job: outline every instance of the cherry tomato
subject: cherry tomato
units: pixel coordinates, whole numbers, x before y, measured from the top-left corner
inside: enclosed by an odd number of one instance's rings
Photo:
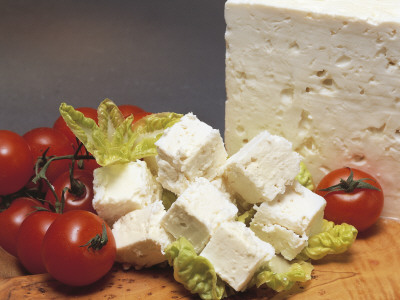
[[[52,127],[57,130],[62,131],[73,144],[75,148],[76,149],[78,145],[76,139],[75,135],[73,133],[69,128],[62,117],[60,116],[55,122]],[[97,124],[98,120],[97,115],[97,110],[93,108],[87,107],[79,107],[81,108],[76,108],[76,110],[82,112],[86,117],[94,119]]]
[[[11,254],[17,257],[17,233],[22,223],[29,214],[37,210],[35,207],[42,207],[42,204],[38,201],[31,198],[22,197],[16,199],[11,203],[10,207],[0,213],[0,246],[5,250]]]
[[[326,199],[327,203],[325,210],[325,218],[337,224],[343,223],[347,223],[356,227],[358,231],[362,231],[368,228],[374,224],[380,216],[384,203],[384,197],[382,188],[376,179],[369,174],[357,169],[349,168],[340,168],[329,173],[321,180],[316,189],[316,193],[322,196]],[[348,185],[351,181],[349,178],[353,172],[353,182],[362,179],[362,182],[369,184],[373,188],[356,188],[352,191],[345,191],[341,190],[335,191],[323,191],[321,190],[340,184],[342,178],[342,185]]]
[[[24,139],[28,142],[35,161],[49,148],[46,156],[61,156],[74,154],[74,149],[71,142],[69,140],[64,134],[52,128],[44,127],[36,128],[29,131],[23,135]],[[69,166],[71,162],[69,159],[65,159],[52,162],[46,172],[46,175],[50,182],[54,181],[60,174],[69,169]]]
[[[77,210],[73,210],[60,215],[50,226],[44,238],[42,246],[42,258],[48,272],[57,280],[65,284],[75,286],[81,286],[90,284],[96,281],[105,275],[112,268],[116,255],[116,246],[114,237],[110,228],[101,218],[94,214],[87,211]],[[100,249],[88,246],[88,241],[91,246],[90,239],[104,237],[103,228],[105,229],[108,240]]]
[[[34,174],[32,153],[27,142],[19,134],[6,130],[0,130],[0,195],[10,194],[18,191],[25,185]]]
[[[60,215],[55,213],[47,211],[38,211],[29,215],[23,222],[18,230],[17,239],[17,254],[18,258],[24,267],[32,274],[38,274],[47,272],[41,257],[41,249],[43,238],[52,222]]]
[[[119,105],[118,107],[125,118],[126,118],[131,115],[133,115],[134,119],[133,123],[139,120],[145,116],[150,114],[152,113],[147,112],[141,108],[137,106],[133,105]]]
[[[72,210],[86,210],[95,213],[95,211],[92,205],[93,193],[93,173],[86,170],[74,169],[73,177],[76,181],[72,190],[65,192],[64,196],[65,200],[64,207],[64,212]],[[64,187],[71,189],[70,175],[69,171],[63,173],[53,182],[53,186],[57,195],[60,201]],[[52,191],[48,190],[45,199],[51,203],[55,206],[56,200]]]

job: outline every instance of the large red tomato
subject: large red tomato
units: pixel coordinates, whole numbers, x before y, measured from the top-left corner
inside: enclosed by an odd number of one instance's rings
[[[0,213],[0,246],[5,250],[11,254],[17,257],[17,234],[21,224],[30,213],[36,211],[36,207],[42,207],[40,202],[31,198],[22,197],[14,200],[9,208]]]
[[[65,172],[58,177],[53,183],[53,186],[59,200],[60,200],[64,189],[65,188],[69,189],[64,194],[65,201],[64,206],[64,212],[72,210],[86,210],[95,213],[95,211],[92,205],[93,195],[93,172],[85,170],[75,169],[73,173],[73,177],[75,181],[73,183],[73,188],[71,189],[70,172]],[[52,191],[48,190],[45,199],[51,203],[55,206],[56,200]]]
[[[41,253],[42,241],[47,230],[52,223],[59,215],[53,212],[45,211],[38,211],[29,215],[23,222],[18,230],[17,239],[17,254],[18,258],[24,267],[32,274],[46,273],[46,269],[42,260]]]
[[[384,197],[382,188],[376,179],[369,174],[357,169],[349,168],[340,168],[329,173],[321,180],[316,189],[316,193],[324,197],[327,203],[324,216],[328,220],[332,221],[337,224],[343,223],[347,223],[356,227],[358,231],[362,231],[368,228],[376,222],[380,215],[384,204]]]
[[[94,214],[87,211],[77,210],[73,210],[60,215],[50,226],[44,238],[42,246],[42,258],[47,270],[55,279],[68,285],[77,286],[81,286],[90,284],[96,281],[105,275],[112,268],[116,255],[116,246],[114,237],[110,228],[101,218]]]
[[[61,156],[74,154],[74,149],[72,143],[63,133],[56,130],[52,128],[44,127],[36,128],[29,131],[23,135],[24,139],[28,142],[35,161],[48,149],[49,149],[45,156]],[[64,159],[52,162],[46,172],[46,175],[50,182],[54,181],[59,175],[69,169],[71,161],[68,159]]]
[[[10,194],[18,191],[26,184],[34,173],[32,153],[27,142],[19,134],[6,130],[0,130],[0,195]]]

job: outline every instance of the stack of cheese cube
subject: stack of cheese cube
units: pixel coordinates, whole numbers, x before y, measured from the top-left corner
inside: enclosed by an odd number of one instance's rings
[[[262,132],[228,159],[227,154],[219,131],[200,121],[191,112],[167,130],[156,143],[158,154],[155,159],[157,174],[153,176],[142,160],[122,166],[110,166],[97,169],[94,175],[95,196],[93,204],[99,215],[112,225],[117,245],[117,261],[133,265],[137,268],[153,265],[165,261],[163,249],[177,238],[184,237],[192,243],[196,252],[212,263],[219,277],[237,291],[244,290],[259,267],[280,255],[289,261],[294,259],[307,244],[308,237],[319,232],[322,223],[325,200],[299,184],[295,179],[300,170],[301,157],[293,151],[291,143],[281,137]],[[238,214],[237,202],[253,208],[257,211],[249,227],[235,220]],[[162,205],[161,198],[162,187],[177,194],[177,199],[167,212]]]

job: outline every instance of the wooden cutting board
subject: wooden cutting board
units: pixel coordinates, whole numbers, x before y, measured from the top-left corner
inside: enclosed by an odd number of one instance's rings
[[[340,255],[331,255],[320,261],[314,263],[313,279],[306,283],[294,286],[291,291],[278,294],[268,289],[255,289],[230,298],[231,299],[354,299],[400,299],[400,222],[386,219],[380,219],[378,223],[365,233],[360,234],[350,251]],[[33,275],[25,275],[17,260],[3,251],[0,255],[0,299],[65,299],[69,298],[86,299],[198,299],[173,280],[172,270],[168,267],[162,268],[154,268],[138,271],[133,270],[125,271],[118,265],[103,279],[90,286],[77,288],[68,287],[51,278],[49,274]]]

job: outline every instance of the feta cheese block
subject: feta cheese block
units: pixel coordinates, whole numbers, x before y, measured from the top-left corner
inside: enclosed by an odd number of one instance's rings
[[[225,166],[223,175],[226,180],[229,187],[246,201],[250,203],[256,203],[273,200],[277,195],[285,192],[286,186],[292,184],[296,176],[300,170],[300,163],[301,159],[300,155],[292,150],[292,146],[290,142],[280,136],[272,135],[266,131],[262,131],[248,143],[228,159]]]
[[[93,206],[100,217],[104,219],[107,223],[111,225],[118,219],[124,215],[134,210],[142,208],[157,200],[161,199],[161,195],[162,189],[150,172],[144,161],[137,160],[137,161],[124,164],[115,164],[98,168],[94,170],[94,178],[93,185],[94,191]]]
[[[260,239],[271,244],[275,248],[276,254],[280,254],[286,259],[290,261],[294,259],[307,245],[308,237],[306,236],[300,236],[296,234],[291,230],[289,230],[281,226],[276,224],[272,225],[267,225],[256,223],[251,223],[250,227]]]
[[[125,215],[116,221],[113,225],[112,231],[116,242],[117,252],[116,260],[119,262],[132,265],[137,269],[148,267],[164,262],[166,259],[163,250],[174,240],[172,236],[165,231],[161,226],[160,221],[165,214],[165,210],[162,202],[158,200],[141,209],[135,210]]]
[[[301,154],[315,181],[319,181],[329,171],[345,166],[359,168],[375,176],[382,186],[385,196],[385,206],[381,215],[400,219],[400,186],[398,182],[400,161],[400,1],[388,0],[329,0],[278,0],[228,0],[225,7],[226,31],[226,89],[227,93],[225,127],[225,140],[228,153],[232,155],[262,130],[283,136],[293,143],[294,150]]]
[[[271,259],[275,254],[274,248],[269,244],[259,239],[250,228],[246,227],[242,222],[225,222],[219,226],[200,255],[208,259],[214,267],[216,272],[221,279],[229,284],[235,291],[240,291],[244,290],[254,274],[262,264]]]
[[[296,181],[295,181],[292,187],[286,191],[286,193],[277,197],[273,202],[263,202],[259,207],[255,206],[256,213],[251,223],[254,227],[254,224],[269,225],[279,225],[287,229],[291,230],[295,233],[301,236],[311,236],[320,233],[322,227],[325,205],[326,207],[326,202],[324,198],[314,193]]]
[[[194,179],[198,177],[203,177],[212,180],[217,174],[218,170],[226,161],[227,155],[222,138],[218,130],[214,129],[205,123],[201,121],[193,114],[189,113],[182,117],[180,121],[168,128],[156,143],[158,154],[156,157],[158,168],[158,175],[157,180],[161,183],[163,187],[179,195],[183,192]]]
[[[184,237],[191,242],[196,252],[199,253],[204,247],[209,240],[215,229],[222,223],[234,220],[238,211],[237,207],[232,203],[226,193],[222,192],[213,184],[204,178],[197,178],[177,199],[172,205],[165,215],[162,220],[162,226],[177,239],[180,237]]]

